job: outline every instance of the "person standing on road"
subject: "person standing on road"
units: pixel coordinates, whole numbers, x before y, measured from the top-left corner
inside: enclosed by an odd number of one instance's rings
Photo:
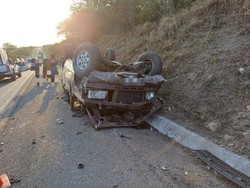
[[[55,55],[51,55],[51,61],[50,59],[51,69],[51,82],[54,82],[55,75],[57,71],[57,66],[56,68],[57,62],[54,56]]]

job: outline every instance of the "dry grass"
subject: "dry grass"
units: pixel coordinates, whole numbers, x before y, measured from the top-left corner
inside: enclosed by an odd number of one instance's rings
[[[176,53],[181,61],[182,53],[180,48],[180,44],[187,43],[185,51],[190,54],[204,47],[208,46],[213,36],[214,30],[221,25],[226,24],[230,21],[235,19],[234,23],[242,27],[242,33],[248,33],[250,30],[249,19],[250,11],[249,9],[250,5],[249,0],[200,0],[191,7],[183,10],[176,14],[164,17],[157,23],[146,23],[137,27],[136,29],[123,36],[120,34],[117,36],[104,36],[100,42],[103,53],[108,46],[117,49],[117,58],[125,61],[129,61],[144,51],[156,51],[162,54],[163,61],[169,61],[167,63],[176,62]],[[239,14],[239,7],[242,12]],[[220,16],[224,14],[228,16]],[[245,11],[242,11],[243,7]]]
[[[141,25],[138,26],[134,31],[134,35],[144,36],[147,35],[158,26],[157,25],[156,23],[146,22],[145,24]]]
[[[219,23],[220,19],[216,17],[216,12],[221,11],[222,11],[228,7],[228,6],[237,8],[238,6],[244,7],[245,11],[243,14],[246,16],[250,14],[250,9],[249,11],[250,4],[249,0],[205,0],[195,4],[190,8],[182,11],[174,15],[165,17],[162,18],[157,28],[157,32],[153,32],[153,34],[157,34],[158,35],[154,37],[158,37],[161,39],[165,39],[173,37],[175,37],[176,33],[180,30],[186,31],[182,33],[189,32],[196,27],[204,25],[205,21],[211,24],[211,28],[215,26]],[[178,36],[181,37],[186,37],[184,36]]]
[[[152,50],[158,52],[164,62],[163,73],[167,81],[161,91],[162,96],[168,101],[168,105],[184,113],[193,121],[201,126],[205,125],[204,122],[209,122],[220,118],[223,125],[223,131],[233,135],[238,135],[234,131],[234,126],[239,130],[238,122],[233,121],[239,111],[249,103],[249,75],[241,75],[238,73],[239,65],[244,66],[250,70],[249,66],[250,58],[248,40],[250,32],[250,0],[201,0],[190,8],[182,11],[174,15],[164,17],[158,24],[146,23],[130,33],[103,37],[100,45],[103,51],[108,47],[114,47],[116,51],[118,61],[128,62],[134,57],[143,52]],[[242,126],[242,131],[245,131],[246,127]],[[217,136],[216,139],[220,139],[220,133]],[[223,141],[223,133],[221,137]]]

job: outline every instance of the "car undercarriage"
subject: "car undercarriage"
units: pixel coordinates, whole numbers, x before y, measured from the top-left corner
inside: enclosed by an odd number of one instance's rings
[[[152,52],[143,53],[139,58],[144,57],[135,62],[125,65],[115,61],[113,51],[109,49],[110,54],[103,58],[99,57],[100,53],[96,46],[88,43],[81,45],[80,51],[77,47],[74,53],[75,57],[67,59],[64,64],[62,78],[63,86],[68,96],[71,109],[74,111],[76,102],[81,105],[81,110],[85,110],[89,116],[93,124],[93,127],[97,129],[102,128],[115,127],[134,126],[138,125],[161,108],[164,102],[158,95],[158,91],[165,81],[165,80],[160,74],[162,67],[162,63],[160,57],[156,54]],[[144,58],[148,56],[148,60]]]

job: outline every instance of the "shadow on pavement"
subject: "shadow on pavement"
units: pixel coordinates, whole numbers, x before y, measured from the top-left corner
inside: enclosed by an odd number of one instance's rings
[[[4,87],[5,85],[12,82],[13,81],[9,78],[3,78],[5,79],[0,79],[0,88]]]
[[[37,80],[35,80],[30,83],[32,85],[28,86],[30,90],[29,92],[23,95],[18,95],[12,100],[12,104],[8,105],[7,108],[0,117],[0,120],[11,117],[12,116],[16,113],[23,109],[26,104],[35,100],[36,100],[36,98],[44,92],[46,92],[44,96],[43,97],[41,105],[37,107],[37,113],[42,114],[46,111],[51,100],[57,99],[58,97],[58,93],[56,90],[58,83],[54,83],[53,82],[54,86],[51,86],[51,83],[45,83],[41,86],[37,86],[36,82],[35,81]]]

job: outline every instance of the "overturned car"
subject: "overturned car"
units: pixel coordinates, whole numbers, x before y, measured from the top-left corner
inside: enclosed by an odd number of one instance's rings
[[[99,49],[93,43],[82,43],[77,47],[72,55],[66,55],[67,59],[63,64],[62,77],[62,81],[63,87],[67,94],[69,103],[72,111],[76,111],[76,105],[81,104],[82,109],[86,110],[86,111],[93,123],[93,127],[97,129],[111,127],[137,126],[143,121],[158,110],[163,106],[163,100],[159,97],[157,93],[161,86],[165,81],[161,74],[163,64],[160,57],[155,52],[146,52],[141,54],[135,62],[127,64],[123,64],[115,61],[115,52],[112,48],[108,48],[105,57],[102,57]]]

